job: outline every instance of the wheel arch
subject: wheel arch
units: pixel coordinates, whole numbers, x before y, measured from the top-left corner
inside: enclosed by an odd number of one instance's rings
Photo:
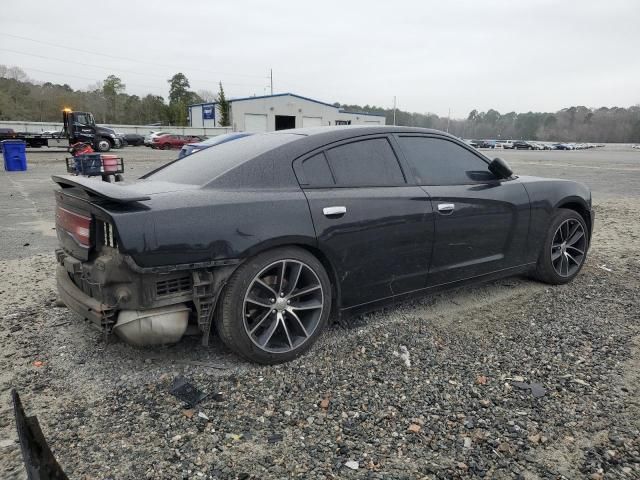
[[[243,259],[238,266],[254,256],[273,249],[287,247],[296,247],[305,250],[318,259],[325,269],[330,280],[332,291],[332,304],[331,315],[339,315],[341,302],[341,292],[339,278],[335,267],[327,254],[317,247],[315,238],[301,237],[285,237],[262,243],[253,247],[243,255]]]
[[[587,229],[589,233],[589,241],[592,234],[592,227],[593,227],[591,218],[590,209],[585,201],[580,197],[567,197],[562,200],[556,204],[555,208],[560,208],[572,210],[578,213],[583,219],[587,225]]]

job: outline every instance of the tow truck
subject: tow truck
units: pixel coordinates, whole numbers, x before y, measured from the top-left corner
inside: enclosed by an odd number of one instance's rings
[[[7,129],[0,130],[0,140],[11,139],[23,140],[28,147],[36,148],[46,146],[61,146],[68,147],[79,142],[91,144],[96,151],[106,152],[113,148],[120,148],[124,145],[113,129],[96,125],[93,114],[89,112],[74,111],[66,107],[62,112],[63,116],[63,130],[55,133],[12,132]]]

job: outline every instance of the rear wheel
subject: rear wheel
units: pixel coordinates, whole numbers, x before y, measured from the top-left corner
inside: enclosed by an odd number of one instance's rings
[[[552,219],[536,269],[536,276],[544,282],[552,284],[564,284],[570,282],[579,273],[585,262],[589,244],[588,231],[585,221],[580,214],[575,211],[566,209],[558,209]]]
[[[317,339],[327,322],[331,305],[331,286],[325,269],[315,257],[303,249],[287,247],[273,250],[257,255],[239,267],[228,282],[216,314],[216,327],[221,338],[226,345],[237,353],[252,361],[265,364],[274,364],[292,360],[308,350]]]

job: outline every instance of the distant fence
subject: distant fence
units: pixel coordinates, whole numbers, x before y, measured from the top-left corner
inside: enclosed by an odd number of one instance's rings
[[[142,135],[146,135],[152,131],[163,131],[174,134],[183,135],[214,136],[230,132],[232,131],[231,127],[200,128],[194,127],[158,126],[124,125],[118,125],[98,124],[101,126],[114,129],[117,133],[133,133]],[[0,128],[10,128],[17,132],[40,133],[47,131],[61,131],[63,128],[63,124],[54,122],[31,122],[9,121],[0,121]]]

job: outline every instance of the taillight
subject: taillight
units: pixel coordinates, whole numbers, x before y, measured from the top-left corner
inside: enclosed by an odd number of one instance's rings
[[[90,247],[90,234],[91,218],[68,210],[58,206],[56,210],[56,227],[61,229],[67,232],[75,239],[77,243],[83,246]]]

